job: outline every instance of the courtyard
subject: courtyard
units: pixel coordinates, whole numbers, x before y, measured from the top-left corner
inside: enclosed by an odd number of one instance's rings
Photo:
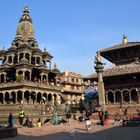
[[[92,127],[90,131],[87,131],[85,128],[85,122],[81,122],[73,121],[70,126],[66,124],[56,125],[49,124],[45,125],[40,128],[34,127],[36,128],[29,128],[25,127],[19,128],[17,125],[18,129],[18,136],[16,137],[4,139],[7,140],[44,140],[48,139],[55,140],[72,140],[70,139],[77,140],[86,140],[84,139],[91,140],[139,140],[140,138],[140,127],[122,127],[121,123],[118,123],[114,125],[110,125],[109,127],[105,126],[103,127],[94,123],[92,123]]]

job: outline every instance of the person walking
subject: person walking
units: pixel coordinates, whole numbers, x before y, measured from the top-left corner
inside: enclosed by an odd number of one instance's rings
[[[12,114],[12,111],[9,115],[8,119],[8,123],[9,123],[7,127],[10,128],[12,128],[14,124],[14,118]]]
[[[86,123],[86,128],[88,132],[91,128],[91,122],[90,117],[91,113],[88,109],[86,112],[86,119],[85,117]]]
[[[22,108],[19,113],[19,124],[22,125],[23,125],[23,121],[25,116],[25,114]]]
[[[56,111],[54,114],[54,124],[57,125],[58,123],[58,113]]]
[[[105,125],[108,126],[109,126],[109,115],[108,111],[105,111],[105,118],[104,116],[105,120]]]
[[[69,110],[66,115],[66,117],[68,120],[68,125],[70,125],[70,122],[71,114]]]

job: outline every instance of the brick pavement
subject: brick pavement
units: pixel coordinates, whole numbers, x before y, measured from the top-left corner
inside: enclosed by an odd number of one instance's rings
[[[87,132],[85,128],[85,123],[72,122],[72,123],[70,126],[62,124],[63,125],[51,125],[49,124],[40,128],[28,128],[24,127],[22,128],[18,128],[18,136],[14,138],[4,139],[5,140],[44,140],[48,139],[53,140],[86,140],[84,139],[93,140],[140,140],[140,127],[130,127],[124,128],[121,126],[117,124],[117,125],[106,127],[105,125],[104,127],[96,125],[97,124],[92,124],[92,128],[91,128],[90,132]]]

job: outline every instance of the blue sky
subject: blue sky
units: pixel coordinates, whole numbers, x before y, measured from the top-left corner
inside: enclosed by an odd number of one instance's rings
[[[122,41],[122,37],[125,33],[127,36],[129,41],[140,41],[140,0],[0,0],[0,18],[1,16],[0,25],[0,48],[4,47],[9,48],[11,43],[15,36],[17,27],[18,26],[19,18],[21,17],[24,5],[28,5],[30,11],[30,15],[33,21],[34,28],[35,32],[35,36],[41,50],[46,46],[48,52],[49,52],[54,56],[53,63],[56,63],[61,71],[67,70],[82,74],[84,77],[94,72],[94,59],[97,51],[104,48],[121,43]],[[111,64],[102,59],[106,64],[106,68]]]

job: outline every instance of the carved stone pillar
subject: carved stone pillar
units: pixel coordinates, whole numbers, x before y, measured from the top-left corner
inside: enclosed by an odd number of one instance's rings
[[[6,104],[5,99],[5,94],[3,94],[3,104]]]
[[[35,55],[35,66],[37,63],[37,57]]]
[[[61,104],[61,100],[60,95],[57,95],[57,102],[59,106]]]
[[[123,93],[121,91],[121,104],[123,104]]]
[[[15,92],[15,104],[17,104],[17,92]]]
[[[108,94],[106,92],[105,96],[106,94],[106,105],[108,105]]]
[[[54,97],[52,93],[52,105],[54,105]]]
[[[114,102],[113,104],[115,105],[116,104],[116,100],[115,93],[113,93],[113,97],[114,99],[113,98]]]
[[[6,78],[7,76],[5,72],[4,77],[4,83],[6,83]]]
[[[20,59],[20,54],[18,52],[17,57],[17,63],[19,63],[20,62],[19,57]]]
[[[30,65],[31,63],[31,58],[32,58],[30,53],[29,60]]]
[[[131,97],[131,92],[129,90],[129,104],[133,103],[132,102]]]

